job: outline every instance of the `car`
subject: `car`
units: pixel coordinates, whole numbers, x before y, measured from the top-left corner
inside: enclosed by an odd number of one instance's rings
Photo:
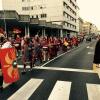
[[[92,38],[91,40],[91,37],[87,37],[86,40],[87,42],[91,42]]]

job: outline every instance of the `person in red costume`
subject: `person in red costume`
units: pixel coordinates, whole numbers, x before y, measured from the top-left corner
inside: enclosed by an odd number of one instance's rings
[[[0,36],[0,42],[1,46],[0,49],[9,48],[13,47],[12,46],[11,42],[4,37],[6,36],[2,36],[1,38]],[[0,63],[0,92],[4,91],[3,90],[3,76],[1,68],[2,67],[1,64],[1,60]]]

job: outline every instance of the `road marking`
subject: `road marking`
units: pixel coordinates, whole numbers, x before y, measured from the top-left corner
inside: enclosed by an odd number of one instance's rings
[[[87,84],[88,97],[88,100],[100,100],[100,85],[94,84]]]
[[[32,79],[34,78],[31,79],[23,86],[10,97],[6,100],[21,100],[22,97],[22,100],[28,100],[29,98],[34,92],[37,88],[38,86],[39,88],[39,86],[43,81],[43,79]]]
[[[90,46],[88,46],[85,48],[90,48]]]
[[[95,71],[91,70],[78,69],[68,68],[64,68],[52,67],[35,67],[32,69],[41,69],[48,70],[52,70],[65,71],[69,71],[78,72],[91,73],[97,73]]]
[[[93,50],[95,48],[93,47],[88,46],[85,48]]]
[[[43,67],[49,63],[62,56],[76,49],[80,47],[79,45],[78,47],[77,47],[66,52],[61,54],[62,55],[60,55],[49,61],[43,64],[41,67]]]
[[[49,100],[69,100],[70,89],[71,87],[71,82],[59,81],[58,80],[54,87],[48,99]]]
[[[22,65],[18,65],[18,68],[24,68],[24,66]],[[27,64],[26,68],[30,68],[29,64],[28,66]]]
[[[41,67],[43,67],[49,63],[62,56],[69,52],[71,52],[71,50],[69,50],[69,51],[62,54],[58,56],[53,59],[52,59],[49,61],[43,64]]]
[[[88,52],[89,55],[93,55],[95,53],[93,52]]]

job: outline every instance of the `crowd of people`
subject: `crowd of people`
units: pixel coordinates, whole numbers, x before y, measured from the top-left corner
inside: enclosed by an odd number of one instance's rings
[[[16,48],[18,55],[19,57],[21,51],[22,56],[21,59],[22,57],[22,62],[24,67],[22,68],[24,68],[23,72],[26,72],[26,66],[28,62],[30,65],[30,70],[32,70],[32,66],[33,67],[35,66],[35,62],[38,60],[41,63],[49,60],[57,56],[58,52],[61,50],[63,51],[61,52],[66,52],[67,50],[72,48],[78,46],[79,42],[80,42],[77,37],[73,36],[72,38],[66,38],[68,37],[63,38],[51,37],[44,36],[44,37],[42,36],[38,37],[40,36],[36,35],[33,37],[29,37],[27,36],[20,38],[18,34],[16,38],[14,41],[11,41],[12,43]]]
[[[16,48],[17,59],[18,58],[20,58],[22,62],[23,68],[23,69],[22,73],[26,73],[26,69],[27,65],[30,65],[30,72],[35,65],[37,60],[38,61],[41,63],[45,62],[51,59],[52,59],[57,56],[59,51],[64,52],[65,52],[70,49],[74,47],[77,47],[78,45],[81,41],[79,41],[77,37],[73,36],[72,38],[63,37],[65,38],[54,37],[40,36],[36,35],[33,37],[26,36],[22,37],[21,38],[18,34],[15,39],[12,39],[11,37],[7,39],[4,37],[0,38],[1,48],[3,48],[8,47],[6,48],[12,47]],[[2,73],[1,70],[1,65],[0,68],[0,89],[2,89],[3,79]]]

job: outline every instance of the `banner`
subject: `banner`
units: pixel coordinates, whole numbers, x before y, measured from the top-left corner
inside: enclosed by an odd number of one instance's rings
[[[7,83],[12,83],[17,81],[18,79],[19,81],[19,74],[16,61],[16,52],[15,48],[7,48],[5,49],[1,49],[0,52],[0,58],[2,69],[3,76],[4,78],[4,82]]]

